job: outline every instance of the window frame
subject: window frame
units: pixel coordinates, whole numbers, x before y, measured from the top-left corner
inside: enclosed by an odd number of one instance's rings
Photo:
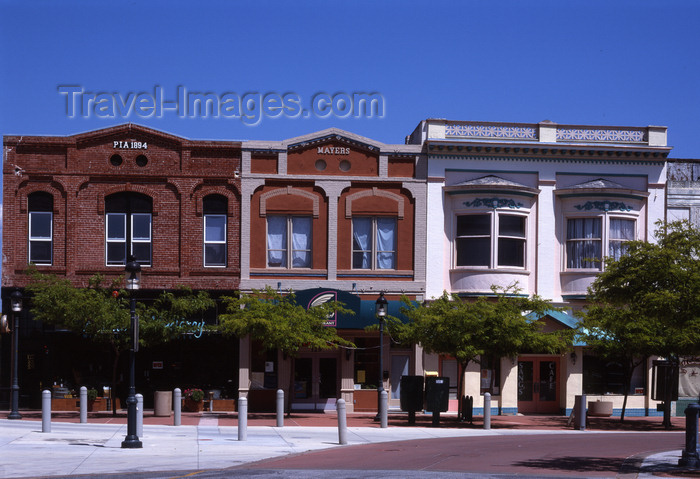
[[[153,263],[153,201],[151,197],[145,194],[129,192],[121,192],[105,197],[105,211],[104,215],[105,221],[105,263],[107,267],[118,267],[126,265],[126,259],[130,253],[135,256],[138,263],[143,267],[152,267]],[[123,236],[110,236],[110,216],[121,216],[123,220]],[[134,229],[135,221],[139,217],[148,218],[148,236],[136,236]],[[123,259],[110,261],[110,244],[123,244]],[[148,245],[148,258],[144,259],[141,255],[134,254],[134,245]],[[146,211],[145,203],[150,211]],[[109,205],[112,200],[113,204]]]
[[[40,265],[53,265],[53,212],[47,211],[28,211],[28,262],[33,264]],[[49,236],[34,236],[32,227],[34,222],[33,217],[38,217],[48,215],[48,224]],[[33,243],[49,243],[49,259],[36,261],[33,255]]]
[[[204,267],[212,267],[225,268],[227,265],[228,254],[227,253],[227,237],[228,233],[227,214],[203,214],[203,263]],[[222,217],[223,221],[223,240],[212,240],[207,238],[207,223],[209,219],[217,219]],[[223,245],[223,263],[207,262],[207,245]]]
[[[528,270],[528,244],[529,212],[525,211],[521,212],[513,210],[502,210],[495,209],[488,211],[458,211],[454,213],[453,236],[453,268],[464,269],[501,270],[507,269]],[[469,239],[471,238],[488,238],[489,245],[488,265],[480,264],[459,264],[459,239]],[[489,234],[458,235],[458,228],[459,218],[469,216],[487,216],[489,220]],[[502,249],[501,240],[519,241],[522,245],[522,265],[512,265],[500,264],[499,255]],[[523,225],[523,233],[522,237],[510,234],[501,233],[500,219],[507,216],[522,218]]]
[[[616,242],[623,244],[629,241],[634,241],[639,237],[638,224],[639,217],[636,215],[625,214],[622,212],[606,212],[595,214],[570,214],[565,217],[564,228],[563,263],[565,271],[583,272],[592,271],[600,272],[605,270],[605,264],[606,258],[613,257],[609,254],[611,242]],[[569,267],[569,241],[591,241],[590,239],[580,238],[569,239],[568,235],[569,225],[569,221],[576,219],[599,219],[600,223],[600,257],[599,261],[587,262],[597,264],[597,266],[591,267]],[[615,238],[611,238],[611,231],[610,224],[613,219],[632,221],[632,225],[633,239]]]
[[[314,223],[312,215],[294,214],[282,215],[274,214],[270,214],[266,216],[266,231],[265,235],[266,243],[266,268],[275,269],[298,269],[302,270],[313,269],[313,227]],[[285,218],[284,248],[270,248],[269,237],[269,226],[270,218]],[[308,238],[307,242],[308,248],[294,248],[294,219],[304,219],[308,220]],[[282,266],[270,266],[270,251],[277,251],[282,252],[283,257]],[[308,257],[307,264],[309,265],[299,266],[294,265],[295,252],[305,252]]]
[[[398,217],[394,216],[374,215],[376,216],[364,215],[353,215],[351,219],[351,270],[376,271],[396,271],[398,259]],[[355,219],[369,219],[371,228],[370,235],[371,240],[369,244],[370,249],[355,249],[355,228]],[[378,235],[379,234],[378,221],[388,219],[393,221],[393,241],[392,250],[379,250],[378,242],[379,244]],[[355,258],[356,253],[366,254],[369,253],[371,261],[369,268],[356,267]],[[379,266],[380,262],[378,258],[379,254],[386,254],[389,253],[392,255],[392,268],[383,268]]]

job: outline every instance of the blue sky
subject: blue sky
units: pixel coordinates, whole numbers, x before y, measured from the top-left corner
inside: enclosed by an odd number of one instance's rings
[[[310,2],[162,1],[144,2],[32,1],[0,1],[0,51],[3,68],[0,77],[0,134],[69,135],[130,121],[193,139],[284,139],[331,127],[342,128],[383,142],[400,144],[421,120],[429,117],[462,120],[524,122],[554,121],[558,123],[645,126],[667,125],[674,158],[700,158],[700,87],[700,1],[591,0],[543,1],[388,1]],[[151,95],[158,86],[168,100],[175,100],[179,88],[222,96],[227,93],[294,94],[305,107],[318,92],[330,95],[369,92],[380,94],[385,104],[383,117],[296,116],[265,117],[252,126],[235,117],[181,117],[173,111],[147,118],[133,114],[102,118],[87,108],[88,114],[67,115],[68,94],[60,94],[61,85],[128,101],[141,91]]]

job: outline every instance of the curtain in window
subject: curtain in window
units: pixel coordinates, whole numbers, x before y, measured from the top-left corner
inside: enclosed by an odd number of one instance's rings
[[[574,218],[567,221],[567,268],[598,268],[600,263],[589,260],[601,258],[601,218]]]
[[[377,269],[395,269],[395,236],[396,222],[394,218],[377,218]]]
[[[353,218],[353,268],[358,269],[371,269],[371,242],[372,223],[371,218]]]
[[[610,238],[609,243],[609,250],[608,255],[618,261],[625,252],[626,248],[625,241],[629,241],[634,240],[635,232],[635,221],[633,220],[616,218],[610,218],[610,230],[609,234]]]
[[[268,216],[267,221],[267,229],[268,266],[273,267],[286,267],[287,222],[287,218],[280,216]]]
[[[292,267],[299,268],[307,268],[311,267],[311,239],[312,225],[311,218],[307,217],[294,217],[292,220]]]

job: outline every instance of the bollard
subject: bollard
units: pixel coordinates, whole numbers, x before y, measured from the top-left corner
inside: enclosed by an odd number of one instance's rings
[[[338,422],[339,444],[343,445],[347,444],[347,427],[346,408],[346,404],[344,399],[339,399],[336,404],[336,408],[338,417]]]
[[[87,413],[88,405],[87,392],[87,388],[84,386],[80,388],[80,423],[82,424],[87,423]]]
[[[686,421],[686,441],[685,448],[682,452],[682,456],[678,463],[679,466],[687,467],[696,469],[700,468],[700,457],[697,450],[698,440],[698,421],[700,410],[700,404],[691,404],[685,409]]]
[[[240,397],[238,407],[238,441],[247,441],[247,411],[248,407],[247,402],[247,398],[243,397]]]
[[[491,394],[487,392],[484,395],[484,430],[491,430]]]
[[[386,390],[382,390],[380,397],[380,428],[388,428],[388,394]]]
[[[143,395],[139,393],[135,395],[137,402],[136,428],[136,434],[140,439],[143,435]]]
[[[174,421],[174,426],[181,426],[181,391],[179,388],[175,388],[173,392],[173,399]]]
[[[51,391],[45,389],[42,393],[42,432],[47,433],[51,432]]]
[[[575,409],[574,415],[575,421],[574,428],[578,430],[585,431],[586,427],[586,417],[587,411],[586,406],[587,402],[586,395],[576,395],[575,398],[574,410]]]
[[[284,423],[284,392],[282,389],[278,389],[276,399],[276,423],[277,427],[283,427]]]

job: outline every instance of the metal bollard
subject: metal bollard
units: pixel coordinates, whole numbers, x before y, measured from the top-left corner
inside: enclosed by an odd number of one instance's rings
[[[696,469],[700,468],[700,457],[697,450],[698,440],[698,420],[700,412],[700,404],[691,404],[685,409],[686,421],[686,439],[685,448],[682,452],[681,458],[678,462],[679,466],[687,467]]]
[[[380,398],[380,428],[388,428],[388,394],[386,390],[382,390]]]
[[[243,397],[240,397],[238,403],[238,441],[247,441],[247,411],[248,407],[247,402],[247,398]]]
[[[344,399],[339,399],[336,403],[336,407],[338,419],[339,444],[343,445],[347,443],[347,427],[346,408],[346,404]]]
[[[42,393],[42,432],[47,433],[51,432],[51,391],[45,389]]]
[[[136,434],[139,438],[143,436],[143,395],[139,393],[135,395],[137,402],[136,428]]]
[[[484,430],[491,430],[491,394],[487,392],[484,395]]]
[[[82,424],[87,423],[87,413],[88,405],[87,392],[87,388],[84,386],[80,388],[80,423]]]
[[[179,388],[175,388],[173,392],[173,399],[174,421],[174,426],[181,426],[181,391]]]
[[[278,388],[276,398],[276,423],[277,427],[284,427],[284,391]]]

